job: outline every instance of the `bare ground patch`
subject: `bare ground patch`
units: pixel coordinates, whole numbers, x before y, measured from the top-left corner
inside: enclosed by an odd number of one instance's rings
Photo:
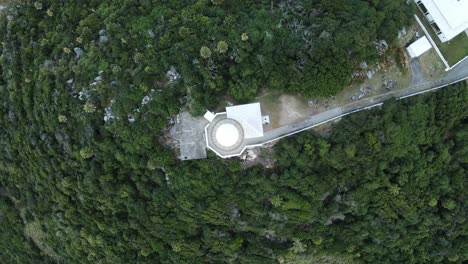
[[[280,110],[279,125],[282,126],[288,124],[297,122],[304,119],[312,113],[311,109],[302,101],[296,96],[287,95],[283,95],[279,97],[280,106]]]

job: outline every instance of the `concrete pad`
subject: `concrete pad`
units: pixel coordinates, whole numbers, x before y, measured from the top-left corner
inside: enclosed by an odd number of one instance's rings
[[[182,160],[186,160],[199,159],[206,158],[206,147],[204,135],[204,127],[209,123],[206,119],[202,117],[195,117],[191,116],[189,112],[181,112],[178,117],[179,123],[174,124],[173,128],[171,130],[171,136],[179,142],[180,156],[179,158]]]

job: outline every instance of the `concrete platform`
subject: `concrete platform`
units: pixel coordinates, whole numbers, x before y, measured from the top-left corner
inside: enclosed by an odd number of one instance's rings
[[[202,117],[195,117],[191,116],[189,112],[183,112],[178,115],[178,121],[172,128],[170,132],[172,137],[179,142],[180,156],[178,157],[182,160],[186,160],[199,159],[206,158],[206,147],[204,135],[204,128],[208,123],[208,121]]]

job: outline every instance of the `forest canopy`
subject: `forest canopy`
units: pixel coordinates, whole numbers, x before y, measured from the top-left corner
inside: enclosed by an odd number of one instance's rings
[[[48,1],[18,1],[7,13],[2,26],[2,50],[4,63],[14,63],[15,67],[27,69],[21,76],[5,76],[8,80],[14,78],[18,85],[33,85],[30,81],[41,82],[45,81],[63,86],[67,80],[73,79],[73,91],[78,93],[86,90],[96,77],[97,73],[102,71],[101,85],[112,89],[101,89],[96,93],[101,104],[108,104],[111,99],[121,96],[142,96],[147,90],[171,87],[166,93],[175,93],[186,98],[195,112],[199,112],[206,107],[216,107],[219,97],[227,94],[241,102],[251,100],[263,88],[302,93],[307,96],[329,96],[335,94],[351,81],[352,68],[364,60],[376,61],[378,57],[374,41],[384,39],[389,43],[396,37],[399,29],[408,24],[412,16],[413,6],[405,3],[408,1],[380,0],[365,1],[361,0],[266,1],[202,0],[197,1],[101,0],[67,2],[52,0]],[[128,111],[128,107],[117,100],[116,108]],[[176,108],[170,100],[163,108]]]
[[[74,154],[80,149],[80,135],[53,123],[34,121],[38,135],[27,126],[5,131],[0,138],[3,151],[0,157],[0,230],[3,235],[0,241],[0,259],[7,263],[83,262],[121,263],[128,262],[155,263],[232,262],[255,263],[461,263],[467,259],[466,186],[468,141],[468,84],[464,82],[434,93],[403,100],[386,102],[382,108],[354,114],[345,118],[336,125],[328,139],[309,132],[280,141],[275,147],[275,166],[272,170],[259,167],[241,170],[237,159],[223,160],[212,156],[204,160],[177,162],[173,154],[157,147],[157,138],[138,133],[131,126],[118,128],[119,134],[134,134],[131,138],[113,137],[102,128],[90,127],[95,142],[89,148],[89,155]],[[1,127],[13,125],[6,112],[2,112]],[[147,148],[133,146],[140,141],[150,143]]]
[[[348,81],[353,64],[376,55],[372,42],[376,39],[390,40],[407,21],[412,7],[401,1],[222,1],[154,1],[144,0],[50,1],[18,1],[0,15],[0,203],[0,263],[292,263],[461,263],[468,259],[466,186],[468,142],[468,89],[466,81],[423,96],[385,102],[383,108],[349,115],[335,125],[329,138],[308,131],[280,141],[274,148],[275,168],[267,169],[259,166],[242,170],[238,159],[219,159],[212,152],[207,159],[182,162],[161,143],[161,132],[181,107],[188,103],[195,112],[201,107],[217,105],[219,96],[229,94],[239,101],[248,101],[263,87],[312,95],[328,95],[339,91]]]

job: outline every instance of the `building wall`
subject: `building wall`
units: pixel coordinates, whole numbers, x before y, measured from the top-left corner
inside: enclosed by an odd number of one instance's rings
[[[466,19],[468,13],[467,6],[468,0],[445,0],[445,2],[430,0],[414,0],[418,7],[422,12],[436,34],[442,42],[446,42],[463,32],[468,28],[468,22]],[[458,2],[460,1],[467,1],[467,2]],[[463,18],[466,21],[463,23]]]
[[[426,6],[428,1],[420,0],[415,0],[415,2],[420,10],[421,10],[427,20],[431,26],[433,31],[435,32],[441,41],[441,42],[445,42],[449,40],[447,38],[445,35],[440,29],[440,28],[429,11]]]

